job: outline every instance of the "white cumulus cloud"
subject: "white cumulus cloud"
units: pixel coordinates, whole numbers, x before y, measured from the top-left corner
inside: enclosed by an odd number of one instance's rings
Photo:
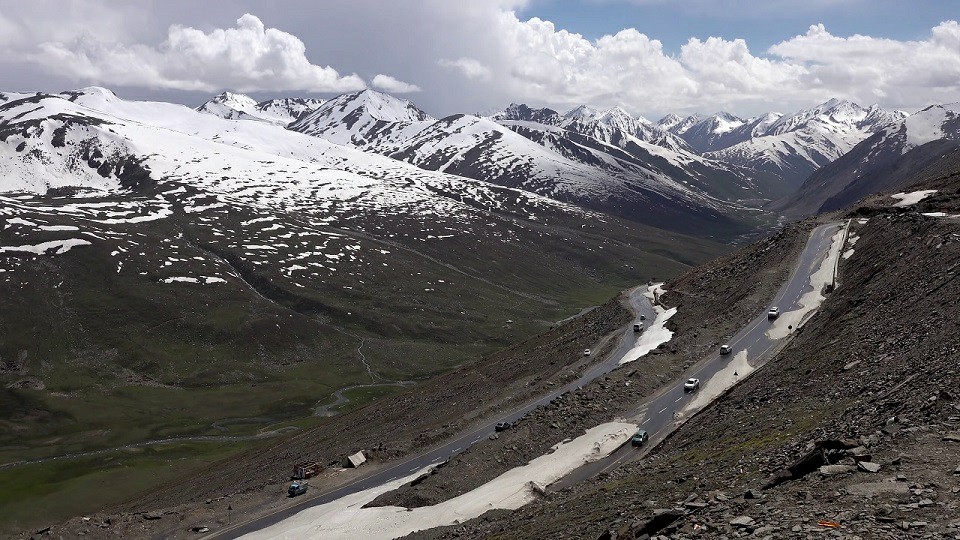
[[[469,79],[476,79],[487,80],[491,78],[491,73],[490,69],[475,59],[467,57],[461,57],[455,60],[447,59],[440,59],[437,64],[442,67],[457,70],[464,76]]]
[[[417,85],[404,82],[390,76],[382,74],[377,74],[372,81],[372,86],[389,93],[407,93],[420,92],[421,88]]]
[[[80,34],[69,42],[54,41],[42,43],[33,57],[35,61],[78,79],[97,83],[172,89],[213,91],[227,87],[239,91],[296,90],[315,92],[345,92],[365,88],[363,80],[355,74],[342,76],[332,67],[312,64],[307,58],[305,44],[295,36],[274,28],[266,28],[259,18],[249,13],[237,19],[237,27],[206,32],[186,26],[174,25],[168,29],[167,39],[157,46],[100,41],[90,34]]]
[[[520,20],[514,12],[501,10],[479,41],[486,45],[468,59],[488,69],[483,78],[490,92],[503,95],[503,100],[522,100],[561,108],[586,103],[597,106],[621,105],[633,112],[704,111],[727,109],[746,114],[805,106],[837,96],[867,104],[878,102],[887,107],[914,109],[933,102],[960,100],[960,24],[948,20],[933,28],[926,39],[907,41],[860,36],[840,37],[832,35],[823,25],[813,25],[805,35],[789,38],[760,53],[752,52],[744,39],[690,38],[677,55],[664,50],[661,42],[632,28],[591,40],[541,19]],[[441,67],[455,67],[464,78],[478,79],[461,63],[440,59]]]
[[[812,22],[827,18],[800,35],[785,34],[771,48],[734,36],[689,38],[677,49],[667,49],[658,39],[678,30],[666,27],[647,34],[632,27],[591,39],[544,19],[525,16],[537,3],[530,0],[451,1],[447,0],[325,0],[321,16],[312,0],[286,0],[283,10],[273,9],[270,0],[237,0],[248,12],[263,15],[268,25],[253,15],[243,15],[235,26],[225,23],[244,12],[230,12],[219,3],[166,0],[162,2],[127,2],[120,0],[0,0],[0,78],[11,90],[57,90],[74,81],[120,87],[181,90],[213,91],[221,89],[266,93],[343,92],[361,89],[365,82],[353,73],[369,74],[371,85],[394,94],[418,90],[418,104],[438,114],[493,109],[514,101],[564,110],[584,103],[599,107],[619,105],[631,112],[652,116],[666,113],[713,112],[722,108],[741,115],[806,107],[833,97],[913,111],[935,102],[960,102],[960,24],[948,19],[910,40],[864,35],[842,35],[831,33],[831,5],[848,11],[871,6],[870,0],[810,0],[796,9]],[[654,2],[677,9],[678,14],[724,14],[733,4],[749,6],[738,12],[761,22],[792,3],[788,0],[589,0],[599,2]],[[769,19],[764,36],[786,26],[777,19]]]

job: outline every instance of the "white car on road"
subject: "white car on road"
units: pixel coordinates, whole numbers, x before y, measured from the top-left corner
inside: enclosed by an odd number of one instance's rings
[[[583,353],[583,356],[590,356],[591,354],[591,350],[589,349],[585,349]]]
[[[771,307],[768,311],[768,319],[772,320],[778,318],[780,314],[780,311],[778,307],[774,306],[775,307]]]
[[[726,355],[731,353],[732,349],[730,345],[722,345],[719,350],[720,355]]]
[[[694,392],[700,388],[700,380],[697,378],[690,378],[684,383],[683,387],[685,392]]]

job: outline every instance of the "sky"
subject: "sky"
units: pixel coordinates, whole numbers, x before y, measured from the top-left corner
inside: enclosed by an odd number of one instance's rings
[[[286,96],[327,97],[368,87],[405,97],[436,117],[459,112],[490,112],[515,102],[565,111],[583,103],[596,107],[621,106],[633,114],[655,119],[665,114],[713,113],[722,109],[745,117],[769,111],[789,112],[837,97],[912,112],[933,103],[960,101],[960,13],[956,0],[485,0],[220,0],[213,2],[174,0],[34,0],[30,2],[0,0],[0,90],[52,92],[92,85],[109,87],[122,97],[180,102],[195,106],[223,90],[243,92],[257,99]]]

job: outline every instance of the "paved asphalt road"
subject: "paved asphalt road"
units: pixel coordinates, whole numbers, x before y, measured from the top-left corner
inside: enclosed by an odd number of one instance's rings
[[[732,354],[720,356],[717,350],[696,364],[675,384],[664,389],[638,407],[636,416],[639,426],[648,431],[651,444],[661,440],[675,428],[675,414],[680,413],[697,395],[683,390],[683,383],[688,378],[700,378],[702,388],[739,353],[746,351],[749,364],[755,368],[763,364],[785,343],[786,339],[774,340],[766,335],[771,323],[764,311],[726,342],[733,348]],[[832,238],[840,228],[840,224],[827,224],[816,228],[812,232],[791,276],[781,287],[772,304],[780,308],[781,313],[799,308],[799,299],[811,289],[810,276],[815,273],[829,252]],[[559,490],[640,457],[642,453],[628,443],[606,458],[583,466],[549,487],[551,491]],[[690,417],[691,410],[684,415]]]
[[[637,336],[632,329],[634,320],[624,330],[616,348],[599,363],[590,368],[578,379],[506,415],[494,419],[429,452],[418,455],[356,480],[339,488],[312,496],[303,497],[296,503],[250,521],[231,526],[212,533],[206,538],[237,538],[245,534],[270,526],[307,508],[336,500],[344,496],[377,486],[409,474],[432,464],[443,462],[493,433],[495,424],[502,421],[515,421],[534,409],[617,368],[620,360],[636,344]],[[794,308],[798,299],[809,289],[809,279],[829,250],[831,236],[836,232],[838,224],[822,226],[814,230],[790,280],[782,286],[776,302],[784,312]],[[664,429],[672,427],[673,413],[681,409],[692,395],[683,393],[681,380],[674,386],[662,391],[643,407],[650,412],[642,422],[652,438],[665,435]],[[767,319],[765,312],[729,341],[735,352],[747,348],[750,352],[751,362],[776,344],[765,336]],[[628,444],[612,454],[606,459],[581,468],[551,487],[561,487],[588,477],[638,455]],[[705,385],[709,378],[723,367],[730,356],[713,355],[697,365],[688,376],[699,377]],[[631,291],[629,298],[637,316],[644,315],[647,325],[655,319],[656,313],[644,295],[645,287],[637,287]]]

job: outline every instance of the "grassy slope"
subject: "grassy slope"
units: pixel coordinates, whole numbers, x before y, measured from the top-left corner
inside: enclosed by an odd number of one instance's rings
[[[175,437],[248,435],[283,425],[312,426],[309,416],[317,403],[329,403],[334,389],[371,381],[357,348],[380,380],[424,379],[540,332],[553,322],[606,299],[624,286],[655,276],[669,276],[723,251],[722,246],[612,219],[548,216],[545,223],[499,217],[487,229],[440,243],[422,241],[422,232],[408,222],[365,221],[364,232],[353,237],[363,255],[356,263],[342,264],[335,274],[299,287],[269,264],[257,264],[221,239],[253,234],[238,225],[256,215],[235,208],[213,228],[179,212],[173,219],[152,222],[131,234],[142,250],[118,271],[111,241],[97,242],[58,256],[18,256],[16,272],[0,274],[0,403],[7,412],[0,420],[0,463],[118,447],[147,440]],[[18,490],[24,501],[0,517],[23,524],[90,511],[175,475],[117,474],[138,469],[143,462],[103,461],[76,467],[31,466],[0,471],[13,484],[26,481],[21,470],[55,475],[70,497]],[[226,285],[161,284],[170,238],[184,244],[178,256],[204,259],[193,264],[237,272],[244,280],[229,277]],[[234,450],[254,443],[187,443],[176,463],[200,463],[226,445]],[[341,411],[360,406],[396,388],[353,389]],[[116,486],[101,497],[84,496],[99,489],[106,477]],[[44,215],[44,223],[70,225],[68,218]],[[4,237],[3,244],[25,244],[25,239]],[[284,223],[296,224],[299,217],[283,216]],[[341,223],[343,227],[356,231],[357,223]]]

